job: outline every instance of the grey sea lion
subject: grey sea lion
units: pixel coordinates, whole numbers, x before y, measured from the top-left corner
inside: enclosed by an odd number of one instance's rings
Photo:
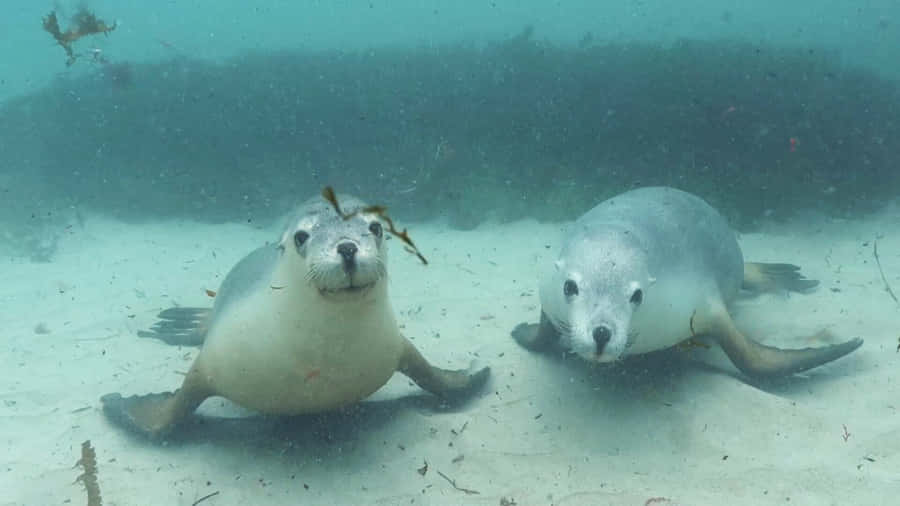
[[[102,397],[103,410],[112,421],[152,438],[166,435],[210,396],[220,396],[264,414],[295,415],[333,410],[359,401],[383,386],[397,370],[427,391],[451,400],[460,400],[484,386],[490,369],[446,370],[432,366],[400,332],[388,294],[386,236],[378,215],[359,212],[345,220],[327,201],[317,196],[300,206],[276,243],[258,248],[234,265],[219,289],[212,309],[172,308],[160,313],[162,321],[141,336],[159,338],[171,344],[202,344],[202,348],[177,392],[124,397],[116,393]],[[345,209],[362,209],[365,204],[352,196],[339,197]]]
[[[530,349],[543,349],[556,343],[591,362],[612,362],[622,357],[667,348],[696,336],[706,336],[718,343],[739,370],[752,377],[769,377],[792,374],[830,362],[857,349],[864,342],[858,338],[830,346],[800,349],[782,349],[763,345],[739,332],[726,308],[742,289],[758,292],[775,289],[804,292],[819,284],[802,276],[797,266],[786,264],[745,263],[734,233],[720,214],[699,197],[668,187],[648,187],[629,191],[602,202],[577,220],[565,239],[560,254],[540,280],[541,319],[539,324],[520,324],[511,333],[518,343]]]

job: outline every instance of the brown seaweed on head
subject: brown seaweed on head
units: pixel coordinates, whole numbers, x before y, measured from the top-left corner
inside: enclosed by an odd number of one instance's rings
[[[421,262],[427,266],[428,262],[415,245],[409,236],[406,227],[401,231],[397,230],[392,220],[387,214],[387,207],[379,205],[368,206],[354,210],[348,213],[342,210],[339,203],[335,192],[331,186],[325,186],[322,191],[322,195],[333,207],[340,217],[346,220],[358,214],[375,214],[387,223],[388,227],[388,232],[397,237],[407,245],[407,251],[417,256]]]

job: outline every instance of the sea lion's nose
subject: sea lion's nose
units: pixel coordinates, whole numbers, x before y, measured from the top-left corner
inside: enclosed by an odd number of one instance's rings
[[[345,264],[353,264],[358,249],[355,243],[349,242],[342,242],[337,247],[337,251],[342,258]]]
[[[592,332],[593,338],[596,344],[596,354],[602,354],[605,347],[611,339],[611,331],[608,327],[601,325],[602,326],[595,327]]]
[[[337,245],[337,250],[343,259],[343,260],[348,262],[353,261],[358,250],[357,246],[351,242],[344,242]]]

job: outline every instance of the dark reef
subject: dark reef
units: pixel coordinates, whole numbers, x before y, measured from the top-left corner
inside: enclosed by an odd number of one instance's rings
[[[445,216],[455,226],[470,227],[485,219],[572,219],[606,197],[636,185],[666,184],[688,189],[711,200],[739,226],[746,227],[762,216],[786,217],[807,209],[838,215],[859,215],[898,195],[900,175],[895,156],[900,152],[900,86],[874,72],[841,64],[839,55],[818,49],[769,47],[736,41],[684,41],[665,47],[649,44],[594,44],[566,47],[538,41],[527,30],[519,36],[481,48],[463,45],[434,48],[387,48],[356,52],[308,51],[249,53],[221,64],[184,59],[127,66],[127,82],[103,67],[91,76],[61,78],[48,87],[0,105],[0,177],[3,194],[21,214],[50,209],[90,208],[128,219],[187,216],[203,220],[269,220],[327,185],[388,205],[393,216],[404,222]]]

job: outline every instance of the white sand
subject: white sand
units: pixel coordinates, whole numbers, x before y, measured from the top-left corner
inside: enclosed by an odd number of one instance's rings
[[[646,504],[650,498],[667,498],[650,504],[812,505],[892,503],[900,492],[900,352],[900,310],[885,292],[871,250],[876,235],[884,271],[895,290],[900,290],[900,219],[887,211],[882,218],[861,222],[814,222],[768,227],[765,233],[741,237],[747,259],[798,263],[823,286],[811,295],[769,295],[741,302],[735,310],[740,325],[759,340],[782,346],[806,346],[802,337],[827,327],[842,338],[863,336],[867,343],[856,354],[803,375],[759,389],[741,380],[719,350],[668,351],[612,368],[590,368],[577,361],[529,353],[515,345],[508,333],[518,322],[538,319],[535,267],[556,252],[560,226],[525,222],[461,232],[430,225],[412,226],[412,234],[432,264],[424,267],[392,242],[392,300],[408,335],[437,366],[464,367],[475,353],[495,371],[486,394],[457,411],[435,410],[427,398],[403,398],[419,391],[398,375],[375,399],[349,414],[287,421],[261,418],[209,421],[203,430],[188,430],[179,442],[161,446],[141,441],[110,425],[99,410],[99,397],[107,392],[142,393],[175,389],[197,351],[137,338],[134,331],[152,324],[156,312],[176,302],[187,305],[210,304],[204,288],[215,289],[235,260],[274,234],[237,225],[213,226],[188,223],[130,225],[93,218],[84,229],[69,232],[55,261],[47,265],[7,259],[0,266],[0,326],[5,344],[0,365],[0,436],[0,505],[87,504],[74,464],[82,441],[90,439],[97,451],[101,490],[106,505],[187,505],[217,490],[203,505],[336,504],[500,504],[504,496],[519,505]],[[218,399],[204,404],[203,413],[235,413]],[[437,471],[480,494],[469,495],[454,489]],[[416,472],[427,460],[426,475]],[[50,333],[34,332],[41,323]]]

